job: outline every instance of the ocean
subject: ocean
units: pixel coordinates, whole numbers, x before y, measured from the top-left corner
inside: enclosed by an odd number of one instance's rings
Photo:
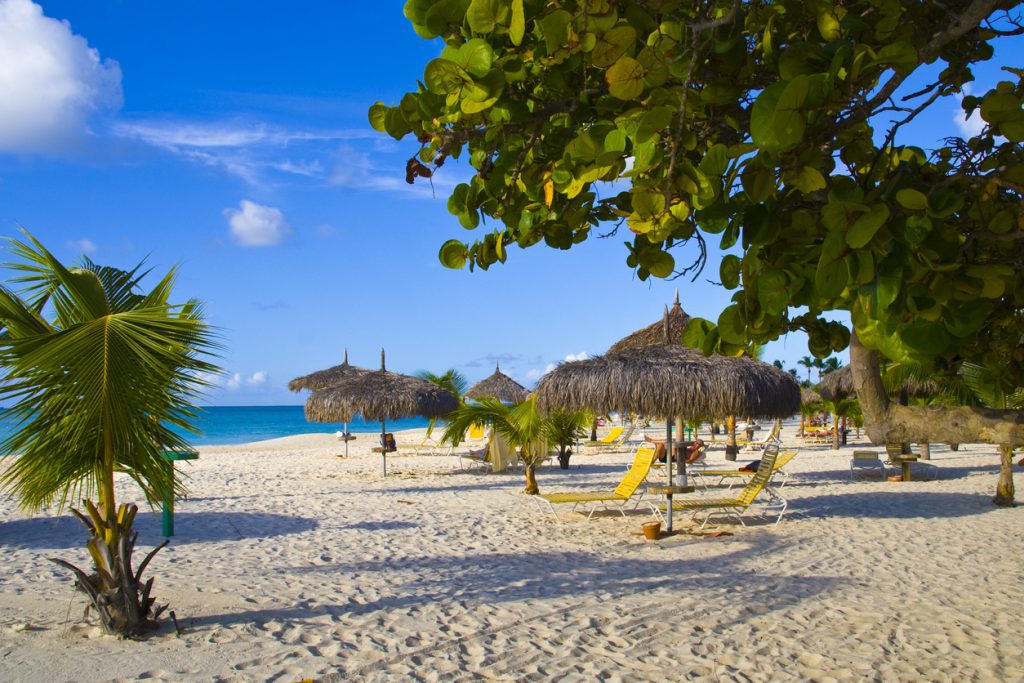
[[[240,406],[203,408],[197,425],[202,431],[201,435],[189,435],[189,440],[194,446],[211,445],[233,445],[306,433],[333,433],[342,429],[342,424],[307,422],[304,415],[304,407],[300,405],[282,406]],[[430,421],[424,418],[409,418],[387,422],[387,428],[389,432],[426,427]],[[357,416],[356,420],[348,425],[349,432],[369,433],[380,431],[380,422],[364,422]],[[11,423],[0,412],[0,437],[5,436],[11,430]]]

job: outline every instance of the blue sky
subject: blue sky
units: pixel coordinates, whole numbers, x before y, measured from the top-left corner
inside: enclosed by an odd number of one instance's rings
[[[162,3],[0,0],[0,234],[11,237],[22,225],[69,262],[84,253],[104,264],[128,266],[144,258],[159,271],[181,264],[177,298],[199,297],[224,338],[223,375],[209,401],[216,405],[301,403],[285,386],[292,377],[338,363],[346,347],[352,363],[374,367],[384,346],[390,369],[402,372],[459,368],[472,382],[490,374],[499,359],[503,371],[530,386],[549,365],[573,356],[598,354],[623,335],[656,320],[677,289],[689,314],[715,319],[730,295],[706,280],[718,278],[716,260],[698,281],[640,282],[625,264],[624,237],[592,240],[566,253],[541,247],[511,251],[508,263],[487,272],[449,271],[435,257],[445,239],[470,237],[446,211],[447,193],[468,171],[451,161],[431,186],[404,184],[404,161],[415,152],[415,141],[396,142],[369,129],[365,111],[377,99],[393,105],[441,48],[416,36],[403,16],[401,0],[371,3],[305,2],[256,4],[231,1]],[[972,124],[957,120],[958,102],[950,97],[908,128],[908,138],[925,147]],[[803,335],[793,335],[766,348],[766,360],[782,359],[789,368],[807,352]],[[996,63],[1020,65],[1024,60],[1020,39],[999,51]],[[980,93],[1000,79],[994,66],[975,69]]]

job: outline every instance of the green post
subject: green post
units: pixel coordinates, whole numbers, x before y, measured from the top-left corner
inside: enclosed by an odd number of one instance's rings
[[[163,502],[162,509],[162,532],[165,537],[172,537],[174,534],[174,497],[173,492],[174,470],[174,461],[181,460],[191,460],[198,459],[199,453],[193,450],[165,450],[162,455],[171,469],[172,481],[172,489]]]

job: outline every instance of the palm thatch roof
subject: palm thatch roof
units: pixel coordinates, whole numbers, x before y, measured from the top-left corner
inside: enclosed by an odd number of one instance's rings
[[[289,382],[288,386],[291,391],[296,392],[306,389],[314,391],[336,385],[355,376],[370,371],[349,364],[346,349],[343,363],[324,370],[317,371],[294,379]]]
[[[529,391],[510,377],[500,371],[500,365],[496,363],[496,370],[492,375],[474,384],[466,393],[466,398],[475,399],[490,397],[509,403],[520,403],[529,395]]]
[[[333,386],[315,391],[308,398],[305,407],[306,420],[317,422],[350,422],[354,414],[359,413],[365,420],[382,421],[414,416],[433,418],[445,416],[458,407],[458,400],[453,394],[421,379],[387,371],[384,362],[384,353],[382,350],[381,370],[365,371]]]
[[[856,396],[851,367],[848,365],[823,375],[816,389],[824,399],[830,401]],[[889,394],[897,394],[905,390],[910,397],[930,397],[941,393],[941,389],[938,384],[931,380],[923,380],[913,377],[907,377],[900,386],[886,386]]]
[[[631,348],[659,345],[666,344],[664,317],[653,324],[636,331],[618,341],[610,347],[609,352],[616,352]],[[691,318],[681,307],[677,290],[674,303],[665,313],[668,319],[668,343],[681,345],[681,338]]]
[[[674,344],[663,344],[624,349],[586,360],[562,363],[542,378],[535,392],[542,409],[558,408],[569,410],[587,409],[598,413],[633,411],[647,416],[674,417],[697,419],[735,415],[772,418],[789,416],[798,411],[800,404],[800,387],[791,375],[771,365],[745,357],[706,356],[700,351]]]
[[[801,405],[806,405],[821,402],[822,398],[820,394],[811,388],[804,387],[800,389]]]

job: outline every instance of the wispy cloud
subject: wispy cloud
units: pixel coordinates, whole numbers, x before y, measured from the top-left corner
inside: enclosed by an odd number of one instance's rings
[[[260,370],[244,376],[238,372],[230,373],[222,376],[220,384],[225,389],[229,391],[236,391],[245,388],[253,389],[265,386],[269,380],[269,372]]]
[[[185,121],[166,118],[119,121],[110,127],[113,134],[173,154],[193,163],[218,168],[254,186],[263,186],[278,176],[305,177],[328,183],[337,144],[343,141],[372,140],[380,135],[373,131],[349,129],[318,131],[296,130],[260,122],[233,120],[210,122]]]
[[[95,253],[98,249],[97,245],[91,240],[87,238],[83,238],[76,240],[71,240],[67,242],[67,247],[81,254],[88,255]]]

